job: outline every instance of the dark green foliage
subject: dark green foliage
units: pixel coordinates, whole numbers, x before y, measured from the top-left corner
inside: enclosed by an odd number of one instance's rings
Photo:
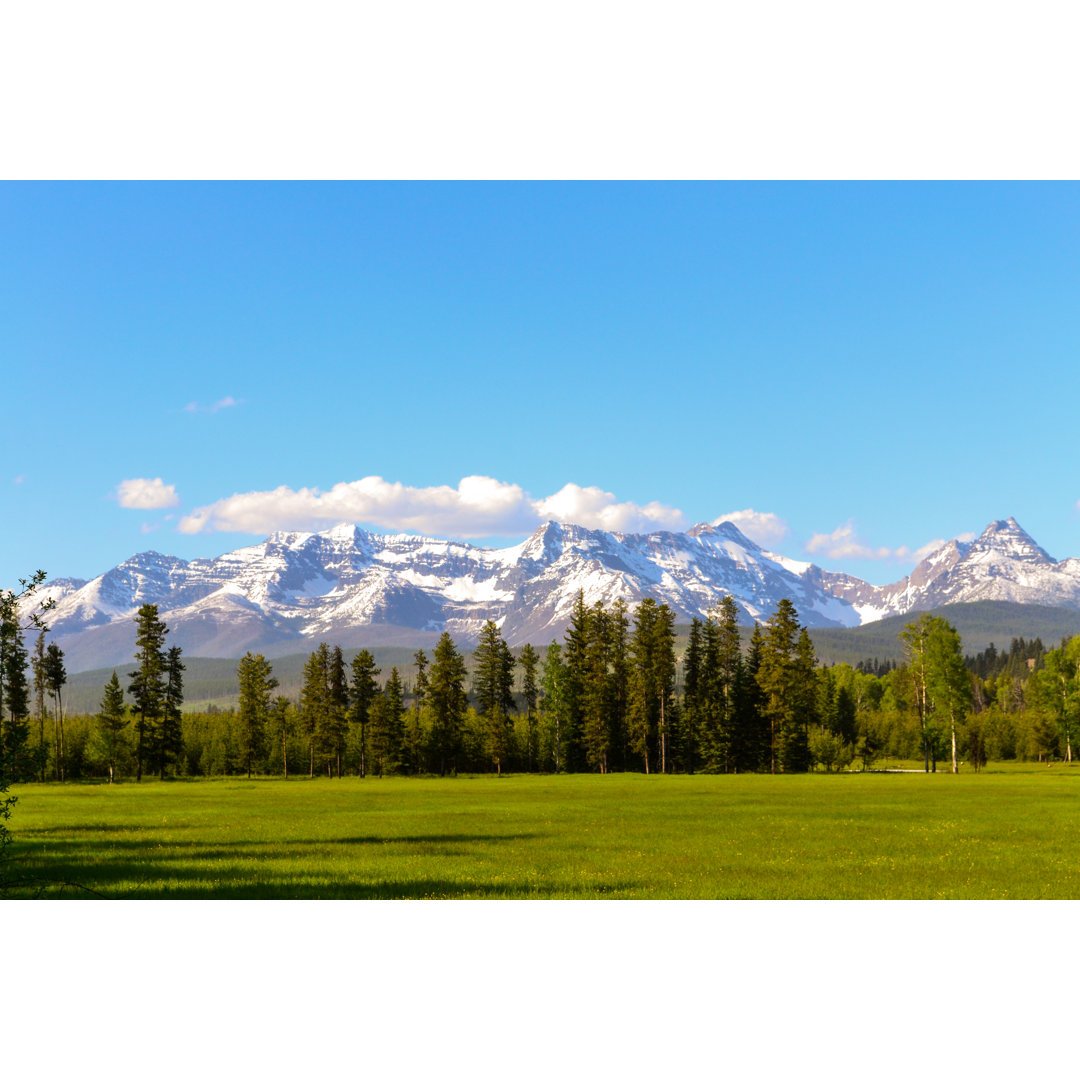
[[[448,770],[456,775],[466,703],[464,661],[449,634],[444,632],[437,643],[429,675],[428,696],[431,711],[433,748],[440,775],[445,776]]]
[[[241,734],[240,751],[247,763],[247,773],[250,779],[258,757],[264,753],[267,723],[269,719],[272,693],[278,685],[277,679],[273,677],[271,665],[262,654],[253,655],[249,650],[239,662],[237,673],[239,688],[239,722]]]
[[[38,771],[37,762],[30,745],[30,700],[27,673],[28,654],[23,642],[22,629],[17,618],[17,604],[12,604],[10,610],[0,613],[0,714],[0,751],[6,764],[8,778],[15,781],[32,779]]]
[[[18,592],[0,588],[0,885],[6,884],[6,859],[11,836],[7,823],[18,798],[9,794],[10,783],[33,777],[36,763],[29,753],[22,732],[26,726],[5,718],[4,707],[17,716],[20,710],[20,693],[16,671],[18,651],[21,647],[23,626],[20,622],[19,603],[31,599],[35,591],[45,580],[45,571],[38,570],[30,579],[20,579]],[[29,616],[28,625],[43,633],[46,629],[41,617],[53,605],[51,600]],[[25,684],[25,650],[23,650],[22,680]],[[13,683],[15,687],[13,693],[9,688]]]
[[[380,672],[370,652],[364,648],[355,656],[351,667],[352,677],[349,719],[350,723],[355,725],[358,732],[358,752],[359,776],[365,777],[367,769],[367,727],[371,717],[371,710],[378,691],[376,678]]]
[[[683,659],[683,730],[680,751],[681,767],[688,772],[695,772],[704,762],[702,751],[702,739],[706,727],[705,723],[709,696],[707,691],[702,651],[702,621],[695,617],[692,621],[685,653]]]
[[[540,689],[538,681],[538,674],[539,657],[532,645],[527,643],[522,649],[518,661],[523,668],[522,683],[522,694],[526,711],[526,770],[533,772],[539,753],[537,714],[537,705]]]
[[[475,664],[473,682],[478,712],[484,721],[489,760],[500,775],[509,751],[509,733],[510,715],[514,706],[513,689],[514,659],[496,624],[489,619],[481,631],[479,642],[473,656]]]
[[[52,699],[53,705],[56,769],[56,776],[62,781],[65,777],[65,760],[66,754],[62,689],[67,681],[63,651],[54,643],[50,643],[45,652],[42,662],[42,671],[45,689]]]
[[[101,755],[107,763],[109,783],[114,783],[116,767],[124,755],[125,745],[122,736],[129,723],[124,702],[124,695],[115,669],[111,678],[105,686],[98,715],[98,742]]]
[[[403,690],[397,668],[393,667],[383,692],[376,695],[370,709],[370,728],[372,768],[376,776],[393,775],[401,770],[405,737],[404,722]]]
[[[182,752],[181,708],[183,703],[183,674],[185,667],[181,659],[182,651],[179,646],[172,646],[167,651],[165,661],[165,689],[162,713],[152,744],[152,762],[163,777],[166,767],[177,761]]]
[[[745,662],[737,674],[735,688],[735,709],[732,720],[732,761],[735,772],[757,771],[769,768],[771,761],[771,728],[765,709],[765,697],[758,677],[761,669],[765,648],[764,634],[760,626],[755,623]]]
[[[581,713],[581,741],[587,767],[605,774],[609,769],[609,753],[619,737],[618,694],[614,676],[615,672],[614,654],[616,639],[613,629],[613,618],[599,602],[589,611],[585,624],[583,681],[579,688],[579,702]]]
[[[403,756],[403,764],[406,771],[413,775],[421,773],[424,763],[424,727],[423,718],[428,686],[427,672],[428,658],[423,650],[418,650],[414,655],[414,663],[416,667],[416,677],[413,686],[413,703],[406,716],[405,721]]]
[[[589,676],[588,646],[591,614],[584,600],[583,590],[579,590],[573,609],[569,626],[565,634],[562,658],[566,671],[563,699],[562,729],[560,743],[561,767],[569,771],[578,771],[587,766],[581,739]]]
[[[326,643],[321,643],[310,656],[304,671],[304,682],[301,690],[300,703],[301,729],[308,739],[309,761],[309,775],[314,776],[316,762],[321,767],[325,765],[329,776],[336,756],[338,744],[338,727],[334,713],[334,705],[331,687],[331,657],[330,650]]]
[[[45,742],[45,725],[47,685],[46,668],[45,630],[41,630],[37,635],[31,661],[31,669],[33,674],[34,710],[38,720],[38,743],[35,749],[37,754],[40,780],[44,783],[47,760],[47,750]]]
[[[556,772],[568,771],[567,747],[569,731],[569,673],[563,658],[563,648],[557,641],[553,641],[548,647],[541,675],[541,698],[539,704],[541,721],[539,738],[541,761],[544,768]]]
[[[137,670],[129,674],[129,693],[132,697],[137,715],[136,727],[137,741],[136,751],[137,769],[136,779],[141,781],[144,762],[154,758],[156,726],[163,714],[167,684],[166,680],[164,643],[168,630],[164,623],[158,616],[158,607],[152,604],[143,604],[136,615],[136,646],[135,659]]]
[[[641,761],[646,773],[657,764],[661,772],[667,771],[667,750],[671,735],[671,715],[670,704],[673,696],[675,669],[674,642],[674,616],[666,604],[659,604],[647,596],[637,609],[630,645],[631,668],[628,723],[631,750]]]

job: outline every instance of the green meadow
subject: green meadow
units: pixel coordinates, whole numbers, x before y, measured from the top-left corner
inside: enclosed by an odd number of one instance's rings
[[[1080,898],[1080,768],[1018,766],[958,775],[910,773],[707,776],[582,775],[436,778],[241,780],[21,786],[12,820],[12,897],[177,899],[334,898],[612,898],[687,899]]]

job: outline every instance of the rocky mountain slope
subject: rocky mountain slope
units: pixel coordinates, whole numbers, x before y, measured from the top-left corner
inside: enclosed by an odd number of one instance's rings
[[[873,586],[847,575],[831,573],[812,566],[802,573],[804,578],[831,595],[851,604],[863,624],[890,616],[918,610],[932,610],[947,604],[992,600],[1055,607],[1080,609],[1080,559],[1070,558],[1058,562],[1051,558],[1012,517],[992,522],[976,540],[966,542],[954,539],[923,560],[908,577],[888,586]]]
[[[968,600],[991,599],[1080,608],[1080,559],[1056,563],[1011,519],[992,524],[976,542],[951,542],[923,562],[905,580],[883,588],[764,551],[729,522],[698,525],[684,533],[619,534],[550,521],[517,546],[490,550],[459,542],[408,535],[381,535],[347,524],[319,533],[277,533],[263,543],[210,559],[183,560],[153,552],[138,554],[93,580],[56,579],[43,592],[57,602],[48,620],[72,671],[124,662],[133,652],[135,610],[143,603],[155,603],[171,629],[169,641],[195,656],[236,657],[250,648],[272,656],[309,649],[323,639],[349,648],[373,643],[425,645],[446,629],[463,645],[471,642],[486,619],[496,619],[510,644],[545,643],[563,634],[579,589],[589,604],[623,597],[632,605],[649,595],[670,605],[681,622],[704,616],[721,595],[732,594],[745,621],[768,618],[782,596],[793,600],[806,626],[849,627],[891,615]]]

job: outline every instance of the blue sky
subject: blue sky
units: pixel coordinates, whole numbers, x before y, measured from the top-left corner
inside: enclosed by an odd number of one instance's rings
[[[1080,186],[1060,183],[360,183],[0,184],[0,319],[6,408],[0,577],[5,585],[41,566],[52,576],[92,577],[140,549],[206,557],[258,540],[275,527],[327,527],[337,512],[383,529],[416,529],[492,542],[520,537],[545,515],[625,528],[684,527],[734,512],[774,550],[883,583],[904,576],[927,543],[981,530],[993,519],[1013,515],[1056,559],[1080,553],[1076,386],[1080,336]]]

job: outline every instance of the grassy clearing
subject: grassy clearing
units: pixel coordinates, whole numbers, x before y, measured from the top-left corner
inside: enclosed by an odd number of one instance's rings
[[[634,775],[432,779],[149,782],[141,785],[23,786],[14,817],[16,871],[21,877],[75,882],[111,898],[699,898],[1080,898],[1080,769],[1029,767],[972,775],[646,776]],[[43,896],[88,897],[77,889],[51,885]],[[15,896],[37,896],[40,887],[25,886]]]

